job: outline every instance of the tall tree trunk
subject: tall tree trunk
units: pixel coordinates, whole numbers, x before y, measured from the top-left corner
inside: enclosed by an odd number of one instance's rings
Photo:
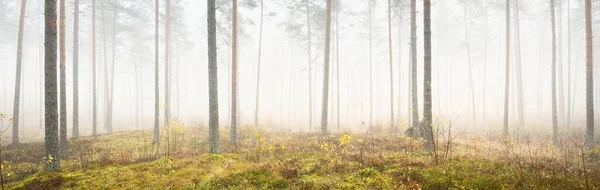
[[[483,103],[482,116],[482,121],[486,126],[487,124],[486,118],[487,108],[486,106],[487,102],[487,78],[488,52],[488,0],[484,0],[484,12],[485,16],[484,25],[485,30],[484,35],[484,50],[483,71],[483,98],[482,105]]]
[[[215,0],[207,0],[207,14],[208,46],[208,55],[209,61],[208,65],[209,75],[209,142],[210,140],[209,151],[211,153],[219,153],[219,129],[218,94],[218,82],[217,57],[216,34],[216,23],[215,10],[216,12]]]
[[[308,94],[309,100],[309,131],[312,131],[312,117],[313,115],[312,110],[313,112],[312,103],[312,71],[311,64],[312,66],[311,59],[311,49],[312,45],[311,41],[311,37],[310,16],[310,12],[309,1],[311,0],[306,0],[306,5],[305,3],[306,11],[306,20],[307,28],[308,44],[307,42],[308,49],[308,53],[307,58],[308,62],[308,66],[307,71],[308,69],[309,87],[309,96]]]
[[[259,129],[258,120],[259,98],[260,86],[260,70],[261,60],[262,40],[263,24],[264,12],[263,14],[264,9],[263,0],[260,0],[260,28],[259,37],[258,56],[257,67],[256,86],[255,107],[255,118],[254,125],[255,123],[255,128]]]
[[[326,19],[325,39],[324,58],[323,84],[322,98],[322,102],[321,125],[321,134],[323,137],[328,133],[327,124],[328,101],[329,81],[329,70],[330,48],[331,42],[330,44],[331,26],[331,0],[327,0],[326,3],[326,14],[327,12]]]
[[[238,24],[238,13],[237,11],[238,7],[237,0],[233,0],[232,24],[232,82],[232,93],[231,97],[232,105],[230,137],[230,143],[237,146],[237,123],[238,125],[237,112],[238,108],[237,107],[237,90],[238,92],[237,83],[238,82],[237,75],[238,60],[237,58],[238,44],[237,40]]]
[[[556,40],[555,7],[555,0],[550,0],[551,12],[551,16],[552,38],[552,78],[551,76],[552,84],[552,113],[553,141],[554,145],[559,145],[558,136],[558,122],[557,113],[556,80],[556,61],[557,63],[556,56]]]
[[[419,115],[417,91],[418,90],[417,83],[417,48],[416,25],[416,0],[411,0],[411,77],[410,75],[411,81],[411,107],[410,111],[412,114],[412,124],[413,130],[417,130],[419,126]]]
[[[159,143],[159,135],[160,131],[159,126],[160,122],[159,121],[159,111],[160,113],[159,106],[159,59],[159,23],[159,0],[155,0],[155,55],[155,66],[154,71],[155,69],[154,76],[155,74],[154,81],[155,98],[154,105],[154,124],[153,143]]]
[[[591,7],[591,0],[585,0],[585,7],[586,39],[586,122],[586,136],[585,140],[588,147],[592,147],[594,140],[594,119],[593,96],[593,53],[592,30]]]
[[[165,13],[166,11],[165,24],[165,101],[165,116],[164,114],[165,120],[165,125],[167,128],[167,138],[169,137],[168,133],[168,129],[170,124],[170,106],[171,108],[170,99],[170,19],[171,21],[170,14],[170,6],[171,0],[166,0]],[[169,141],[167,139],[167,145]]]
[[[65,28],[65,18],[66,20],[65,11],[65,0],[60,0],[60,31],[59,35],[60,43],[60,95],[60,107],[59,109],[60,113],[59,118],[60,116],[60,129],[59,154],[61,158],[67,158],[68,154],[67,139],[67,119],[66,96],[66,61]]]
[[[24,22],[26,6],[26,0],[21,0],[21,6],[19,23],[19,27],[17,45],[17,58],[15,80],[14,102],[13,109],[12,144],[19,144],[19,120],[20,114],[19,116],[20,106],[20,95],[22,67],[22,60],[23,42],[23,38]],[[46,1],[46,5],[50,2]],[[48,9],[48,7],[45,8]],[[53,8],[56,9],[56,7]]]
[[[397,131],[395,127],[394,112],[394,96],[393,94],[394,90],[393,79],[393,75],[392,46],[392,40],[391,9],[391,0],[388,0],[388,38],[389,58],[389,64],[390,84],[390,127],[391,131],[395,134]]]
[[[402,50],[402,37],[401,32],[402,26],[401,28],[402,22],[402,18],[400,14],[400,12],[398,12],[398,39],[398,88],[398,94],[397,99],[398,105],[397,110],[397,124],[399,124],[402,119],[401,110],[402,109],[401,104],[401,95],[402,90],[401,85],[402,87],[401,78],[402,80],[401,74],[402,68],[401,70],[402,56],[401,58]],[[399,128],[399,126],[396,127]]]
[[[337,0],[339,1],[336,1],[336,15],[335,19],[336,37],[335,41],[336,45],[336,86],[337,90],[336,99],[337,99],[336,110],[337,115],[336,116],[336,123],[338,131],[340,130],[340,91],[341,93],[339,86],[339,64],[340,60],[339,51],[340,48],[339,43],[339,32],[340,34],[339,25],[339,11],[341,8],[341,1]]]
[[[476,113],[477,113],[475,105],[475,101],[474,84],[472,71],[471,58],[470,45],[469,34],[467,13],[467,1],[466,1],[462,4],[464,5],[463,14],[465,21],[465,37],[466,41],[467,61],[468,67],[469,83],[470,99],[472,118],[472,126],[476,126],[477,124]]]
[[[558,103],[558,121],[561,126],[565,124],[565,103],[564,98],[565,100],[564,91],[564,79],[563,72],[564,74],[563,66],[562,61],[563,63],[563,48],[562,44],[563,40],[562,29],[562,4],[564,3],[560,0],[558,2],[557,18],[559,19],[556,21],[557,29],[557,73],[558,91],[558,95],[557,99]]]
[[[116,38],[117,16],[117,2],[116,0],[114,1],[113,16],[113,23],[112,50],[112,57],[111,55],[112,61],[111,66],[110,87],[110,92],[108,106],[108,124],[109,122],[108,129],[108,133],[112,133],[113,129],[113,117],[114,87],[114,79],[115,67],[115,63],[116,55],[115,57],[116,43]]]
[[[503,129],[503,135],[506,139],[509,136],[508,123],[509,94],[510,78],[510,0],[506,0],[506,10],[505,12],[506,16],[505,20],[506,24],[506,28],[505,35],[506,35],[505,40],[506,45],[505,50],[506,55],[505,58],[505,78],[504,83],[505,81],[504,106]]]
[[[73,115],[72,138],[79,138],[79,75],[78,77],[79,71],[79,65],[78,61],[79,59],[78,55],[79,51],[79,0],[75,0],[74,5],[74,17],[73,52]]]
[[[95,5],[96,0],[92,0],[92,131],[92,136],[96,136],[97,134],[97,73],[96,68],[97,70],[96,59],[96,7],[96,3]]]
[[[520,23],[519,8],[520,8],[519,4],[519,0],[515,0],[515,14],[516,46],[516,70],[515,68],[516,73],[517,91],[518,105],[517,109],[518,115],[518,125],[520,133],[525,134],[523,127],[525,126],[524,119],[524,111],[523,86],[521,56],[521,52],[520,29]]]
[[[424,0],[424,103],[423,126],[423,137],[426,141],[426,149],[429,151],[436,152],[436,149],[433,134],[432,111],[432,107],[431,70],[432,70],[431,65],[432,56],[431,47],[431,7],[431,0]]]
[[[369,38],[369,129],[372,133],[373,131],[372,119],[373,105],[373,98],[372,94],[373,89],[372,78],[372,17],[372,1],[374,0],[367,0],[369,1],[368,6],[368,10]]]
[[[58,113],[57,72],[57,62],[56,58],[57,50],[57,27],[56,22],[57,20],[56,7],[57,9],[56,0],[45,0],[45,9],[44,13],[45,17],[45,64],[44,68],[45,88],[45,155],[45,171],[59,171],[61,167],[60,165],[59,148]]]
[[[568,58],[567,63],[567,111],[566,126],[570,128],[571,118],[571,68],[571,30],[570,21],[571,23],[570,14],[570,8],[571,10],[570,4],[570,0],[567,0],[567,42],[567,54]]]
[[[104,105],[105,103],[104,112],[104,124],[106,132],[109,133],[110,124],[109,121],[109,105],[108,105],[110,101],[109,98],[109,85],[108,66],[107,57],[107,53],[106,26],[106,16],[104,13],[105,9],[104,2],[107,0],[101,0],[101,6],[102,22],[103,42],[104,70],[103,75],[104,73]]]

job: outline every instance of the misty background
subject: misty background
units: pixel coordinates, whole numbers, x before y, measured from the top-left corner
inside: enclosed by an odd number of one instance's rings
[[[458,127],[500,131],[503,105],[505,38],[504,1],[454,0],[438,0],[432,2],[432,85],[434,118],[455,119]],[[325,0],[311,1],[312,65],[307,64],[308,59],[305,10],[295,6],[300,0],[265,0],[260,88],[259,121],[265,128],[298,131],[309,131],[309,97],[308,69],[313,70],[313,127],[319,126],[324,55]],[[98,84],[99,126],[103,126],[106,109],[104,81],[104,65],[111,63],[113,42],[116,47],[114,75],[114,130],[152,128],[154,95],[154,0],[121,1],[99,0],[96,4]],[[542,0],[519,1],[520,47],[515,43],[514,16],[511,12],[511,67],[509,114],[510,126],[524,125],[526,129],[551,131],[551,34],[549,2]],[[188,125],[208,125],[208,67],[205,1],[187,0],[172,0],[172,50],[169,58],[172,64],[171,105],[164,105],[164,37],[159,37],[160,91],[161,105],[170,107],[172,115]],[[369,122],[370,101],[369,92],[369,59],[368,0],[339,0],[338,28],[332,27],[339,37],[332,36],[332,60],[330,92],[330,130],[337,131],[337,116],[342,129],[365,130]],[[559,130],[569,127],[582,128],[585,123],[584,75],[585,41],[583,0],[558,0],[557,5],[557,41],[558,71],[563,73],[558,88]],[[29,0],[27,4],[25,19],[24,34],[21,124],[23,131],[41,131],[43,119],[43,0]],[[254,115],[260,10],[256,2],[245,0],[240,2],[239,81],[239,98],[240,120],[243,125],[253,125]],[[390,104],[387,11],[387,0],[373,1],[372,36],[373,124],[389,128]],[[394,111],[401,129],[407,129],[408,114],[413,110],[409,107],[409,78],[410,16],[409,1],[394,1],[392,20]],[[0,6],[0,112],[12,116],[15,75],[17,36],[20,0],[1,0]],[[91,135],[91,2],[81,1],[79,52],[80,116],[81,135]],[[219,1],[217,12],[217,30],[219,97],[219,117],[221,126],[229,125],[230,115],[230,18],[226,1]],[[71,118],[72,99],[73,1],[67,1],[67,114]],[[521,57],[525,124],[518,124],[515,62],[519,48]],[[417,2],[418,99],[422,105],[422,52],[422,2]],[[595,76],[596,111],[599,105],[600,77]],[[475,97],[471,97],[469,82],[469,52]],[[164,3],[161,2],[160,34],[164,35]],[[594,32],[599,25],[598,11],[594,11]],[[116,40],[112,42],[113,26],[115,30]],[[117,7],[117,19],[112,15]],[[104,133],[104,128],[100,127],[99,132]],[[567,127],[567,116],[571,122]],[[600,42],[596,37],[593,44]]]

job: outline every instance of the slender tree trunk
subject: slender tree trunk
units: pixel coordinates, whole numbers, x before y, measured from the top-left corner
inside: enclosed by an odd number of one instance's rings
[[[78,77],[79,71],[79,61],[78,63],[79,57],[78,58],[79,50],[79,0],[75,0],[74,5],[74,17],[73,52],[73,121],[72,138],[79,138],[79,75]]]
[[[58,113],[57,72],[57,62],[56,58],[57,50],[57,27],[56,23],[57,19],[56,7],[57,9],[56,0],[45,0],[45,9],[44,13],[45,17],[45,64],[44,68],[45,72],[45,162],[45,171],[59,171],[61,167],[60,165],[59,148]]]
[[[312,110],[313,112],[312,103],[312,71],[311,64],[312,66],[311,59],[311,49],[312,45],[311,41],[311,37],[310,16],[310,10],[309,1],[311,0],[306,0],[306,5],[305,3],[306,11],[306,15],[308,43],[308,54],[307,58],[308,62],[308,66],[307,71],[308,69],[309,87],[309,96],[308,94],[309,100],[309,131],[313,131],[312,118],[313,115]]]
[[[115,67],[115,63],[116,55],[115,57],[116,43],[116,38],[117,16],[117,12],[118,8],[117,6],[117,2],[116,0],[114,1],[113,18],[113,22],[112,51],[112,57],[111,55],[112,61],[111,67],[110,88],[110,93],[108,105],[108,133],[112,133],[113,129],[113,117],[114,87],[114,79]]]
[[[67,128],[66,88],[66,60],[65,29],[65,21],[66,17],[65,12],[65,0],[60,0],[60,31],[59,35],[60,41],[60,95],[60,110],[59,108],[60,113],[59,118],[60,116],[60,130],[59,153],[60,157],[65,159],[68,157]]]
[[[590,149],[594,143],[594,119],[593,96],[593,53],[592,30],[591,7],[591,0],[585,0],[585,7],[586,39],[586,122],[586,139],[585,137],[586,144]]]
[[[96,136],[97,134],[97,73],[96,68],[97,70],[96,59],[96,7],[96,3],[95,5],[96,0],[92,0],[92,129],[93,127],[92,136]]]
[[[232,105],[230,137],[230,143],[237,146],[237,126],[238,122],[237,115],[237,90],[238,92],[237,83],[238,82],[237,75],[238,60],[237,58],[238,44],[237,40],[238,24],[238,7],[237,0],[233,0],[233,4],[232,21],[233,25],[232,28],[232,93],[231,97]]]
[[[153,143],[159,143],[159,135],[160,131],[159,126],[160,122],[159,121],[159,111],[160,113],[159,106],[159,59],[159,23],[159,0],[155,0],[155,55],[155,66],[154,71],[155,69],[154,75],[155,73],[154,84],[155,95],[154,108],[154,124]]]
[[[506,18],[506,32],[506,36],[505,40],[506,44],[505,51],[506,54],[505,59],[505,78],[504,83],[505,81],[504,106],[503,129],[503,135],[506,139],[509,136],[508,123],[509,94],[510,78],[510,0],[506,0],[506,12],[505,10]]]
[[[341,93],[339,86],[339,64],[340,60],[339,51],[340,48],[339,43],[339,32],[340,34],[339,25],[339,11],[341,8],[341,1],[336,1],[336,15],[335,19],[336,19],[335,23],[336,33],[336,40],[335,38],[336,46],[336,85],[337,90],[336,99],[337,99],[336,110],[337,115],[336,116],[337,120],[336,123],[338,131],[340,130],[340,91]]]
[[[397,100],[398,104],[397,111],[398,109],[397,116],[397,124],[399,124],[402,119],[401,110],[402,109],[401,104],[401,95],[402,90],[401,85],[402,87],[401,78],[401,70],[402,72],[401,66],[402,60],[401,62],[402,56],[401,58],[402,51],[402,47],[401,49],[402,43],[402,37],[401,32],[402,26],[401,28],[402,23],[402,19],[399,11],[398,14],[398,93]],[[395,126],[398,128],[401,126]]]
[[[218,88],[217,57],[216,34],[216,20],[215,13],[216,9],[215,4],[215,0],[207,0],[207,19],[208,41],[209,75],[209,141],[210,141],[209,152],[214,153],[219,153],[219,132],[218,97]]]
[[[255,107],[255,118],[254,125],[255,123],[255,128],[259,129],[258,118],[259,101],[260,83],[260,71],[261,59],[262,41],[263,21],[264,15],[263,10],[264,12],[263,0],[260,0],[260,28],[259,37],[258,56],[257,67],[256,86]]]
[[[12,144],[19,144],[19,120],[20,114],[19,116],[20,106],[20,95],[22,68],[22,60],[23,42],[23,38],[24,22],[26,6],[26,0],[21,0],[21,6],[19,23],[19,27],[17,45],[17,58],[15,80],[14,102],[13,109]],[[46,5],[50,2],[46,1]]]
[[[555,7],[555,0],[550,0],[551,12],[551,16],[552,38],[552,91],[552,109],[553,137],[553,141],[554,145],[559,145],[558,136],[558,122],[557,113],[556,80],[556,61],[557,63],[556,56],[556,40]]]
[[[472,118],[472,126],[476,126],[477,122],[476,115],[477,112],[475,106],[475,101],[474,84],[472,71],[471,58],[470,45],[469,34],[467,13],[467,1],[466,1],[462,4],[464,5],[463,14],[465,21],[465,37],[466,41],[467,61],[468,67],[469,83],[470,99]]]
[[[330,51],[331,19],[331,0],[326,0],[326,14],[327,12],[326,21],[325,37],[324,60],[323,84],[322,106],[321,121],[321,134],[323,138],[328,132],[327,125],[328,100],[329,82],[329,67]]]
[[[416,0],[411,0],[411,77],[410,75],[411,81],[411,103],[412,105],[410,111],[412,114],[412,124],[413,130],[417,130],[419,123],[419,115],[417,91],[418,90],[417,83],[417,47],[416,26]]]
[[[571,67],[571,30],[570,21],[571,23],[570,14],[570,0],[567,0],[567,37],[568,41],[567,48],[568,46],[567,54],[568,58],[567,63],[567,113],[566,126],[570,128],[571,118]]]
[[[482,116],[482,121],[486,126],[487,124],[486,118],[487,112],[487,107],[486,109],[487,99],[487,68],[488,62],[487,64],[488,58],[488,7],[488,0],[484,0],[484,12],[485,16],[484,25],[485,30],[484,35],[484,50],[483,71],[483,98],[482,105],[483,103]]]
[[[170,103],[170,19],[171,21],[170,14],[170,8],[171,0],[166,0],[166,4],[165,8],[166,13],[165,22],[165,106],[165,127],[167,127],[167,133],[168,133],[168,129],[170,125],[170,107],[172,106]],[[167,134],[167,138],[168,138],[169,135]],[[167,144],[168,144],[168,140],[167,140]]]
[[[431,49],[431,10],[431,0],[424,0],[424,98],[423,131],[424,132],[423,137],[426,141],[426,149],[429,151],[436,152],[436,149],[433,134],[432,111],[432,92],[431,85],[432,87],[431,72],[432,68],[431,67],[432,54]]]
[[[374,0],[369,0],[368,7],[369,5],[368,10],[369,35],[369,129],[372,133],[373,131],[372,121],[373,103],[373,98],[372,94],[373,89],[372,78],[372,17],[372,1]]]
[[[560,126],[565,124],[565,106],[564,97],[565,99],[564,92],[564,84],[563,82],[564,78],[563,73],[564,73],[562,61],[563,61],[563,48],[562,44],[563,40],[562,29],[562,1],[560,0],[558,2],[557,18],[559,19],[556,21],[557,33],[557,75],[558,95],[557,99],[558,103],[558,120]]]
[[[104,106],[105,104],[104,111],[104,123],[105,129],[107,133],[110,133],[110,129],[109,116],[109,90],[110,92],[109,85],[108,67],[107,56],[107,50],[106,29],[106,16],[104,13],[105,9],[104,2],[107,0],[101,0],[101,6],[102,22],[103,42],[104,70],[103,75],[104,73]]]
[[[388,38],[389,58],[389,64],[390,84],[390,128],[395,135],[397,131],[395,127],[394,112],[394,98],[393,91],[394,93],[393,76],[392,45],[392,40],[391,9],[391,0],[388,0]]]
[[[518,105],[517,109],[518,115],[518,125],[520,133],[524,134],[524,130],[523,127],[525,126],[524,119],[525,121],[524,115],[524,111],[523,86],[521,56],[521,52],[520,29],[520,23],[519,8],[520,8],[519,4],[519,0],[515,0],[515,13],[516,45],[516,70],[517,94],[518,101],[517,105]]]

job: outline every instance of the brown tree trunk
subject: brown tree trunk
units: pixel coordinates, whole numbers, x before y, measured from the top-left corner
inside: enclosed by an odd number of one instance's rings
[[[325,39],[324,58],[324,64],[323,81],[322,102],[321,125],[321,134],[323,137],[328,133],[327,124],[328,103],[329,79],[329,61],[331,41],[330,42],[331,34],[331,0],[326,0],[326,14],[327,12],[326,19]]]
[[[216,21],[215,10],[216,12],[215,0],[207,0],[207,10],[208,50],[208,56],[209,64],[208,62],[209,78],[209,145],[209,153],[219,153],[219,125],[218,98],[217,57],[216,34]]]
[[[79,71],[78,55],[79,49],[79,0],[75,0],[74,5],[74,18],[73,51],[73,119],[72,138],[78,138],[79,136],[79,79],[79,75],[78,77]]]
[[[59,148],[58,113],[57,72],[57,62],[56,58],[57,50],[57,27],[56,22],[57,20],[56,7],[57,9],[56,0],[45,0],[45,9],[44,13],[45,17],[45,62],[44,66],[45,90],[45,157],[45,171],[59,171],[61,167],[60,165]]]
[[[65,0],[60,0],[60,31],[59,35],[60,41],[60,95],[60,116],[59,114],[60,120],[60,130],[59,153],[62,158],[67,158],[68,154],[67,141],[67,120],[66,97],[66,61],[65,28],[65,18],[66,20],[65,11]]]
[[[233,4],[232,21],[233,24],[232,29],[232,84],[232,93],[231,97],[232,105],[230,137],[230,143],[237,146],[237,127],[238,123],[237,112],[238,108],[237,107],[237,94],[238,90],[237,86],[238,78],[237,80],[238,62],[237,56],[238,46],[237,38],[238,28],[238,11],[237,13],[238,7],[237,0],[233,0]]]

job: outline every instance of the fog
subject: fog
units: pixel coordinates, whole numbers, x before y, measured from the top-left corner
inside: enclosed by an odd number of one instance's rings
[[[433,0],[432,5],[432,89],[434,118],[454,120],[458,127],[473,130],[501,132],[503,119],[505,56],[505,1],[491,1],[486,5],[477,0]],[[309,131],[309,95],[312,96],[312,126],[317,129],[320,125],[324,54],[325,0],[314,1],[311,22],[312,53],[308,56],[306,18],[303,7],[294,7],[300,0],[265,0],[258,112],[259,124],[269,130]],[[390,94],[387,1],[373,1],[372,30],[372,47],[369,49],[369,31],[368,2],[359,0],[340,0],[339,17],[332,38],[329,103],[329,131],[355,130],[366,131],[372,110],[372,125],[390,128]],[[149,0],[115,1],[100,1],[96,2],[96,63],[98,67],[98,133],[105,133],[104,125],[106,112],[105,65],[114,71],[114,127],[115,131],[154,127],[154,2]],[[515,16],[511,13],[509,122],[512,130],[521,125],[532,131],[550,131],[552,122],[551,77],[552,45],[549,1],[527,0],[519,2],[519,31],[514,30]],[[206,2],[201,0],[172,0],[171,47],[171,104],[165,103],[165,54],[164,3],[161,2],[159,65],[161,118],[165,107],[169,107],[173,117],[188,125],[208,126],[208,68],[206,16]],[[583,1],[557,1],[557,23],[558,111],[559,129],[582,128],[585,124],[585,39]],[[409,107],[410,2],[395,0],[392,12],[393,110],[396,123],[403,131],[408,128],[408,117],[411,111],[423,112],[423,26],[422,3],[417,2],[417,61],[419,110]],[[24,131],[41,132],[43,120],[43,12],[41,0],[27,1],[24,30],[20,125]],[[239,11],[239,117],[242,125],[254,126],[260,20],[260,6],[247,0],[241,0]],[[17,36],[20,0],[1,0],[0,6],[0,112],[12,117],[15,82]],[[90,135],[92,118],[91,33],[91,3],[83,0],[80,7],[79,72],[80,127],[82,136]],[[217,4],[217,33],[219,121],[222,127],[229,125],[231,116],[231,73],[230,20],[225,3]],[[69,136],[71,131],[73,91],[73,1],[67,1],[66,37],[67,105]],[[523,102],[518,102],[516,64],[520,61],[522,69]],[[372,98],[370,94],[369,75],[370,51],[372,59]],[[518,104],[523,104],[524,123],[519,123]],[[309,70],[312,70],[312,94],[309,94]],[[470,89],[469,61],[472,74],[473,98]],[[598,111],[599,99],[596,95],[594,106]],[[593,90],[597,95],[600,88],[596,85]],[[112,15],[117,6],[117,19]],[[110,67],[114,55],[115,67]],[[113,44],[117,49],[112,55]]]

